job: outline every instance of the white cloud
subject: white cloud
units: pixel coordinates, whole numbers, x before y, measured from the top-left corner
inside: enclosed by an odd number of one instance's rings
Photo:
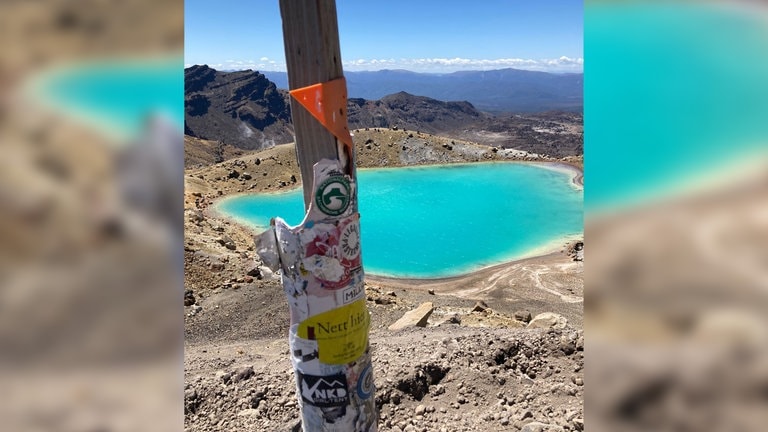
[[[448,58],[373,58],[369,59],[361,58],[343,61],[345,70],[354,71],[391,69],[403,69],[418,72],[446,73],[464,70],[487,70],[511,68],[536,71],[553,72],[572,72],[579,73],[583,72],[583,58],[574,58],[566,56],[562,56],[558,58],[541,59],[506,58],[490,59],[471,59],[458,57]],[[261,57],[259,61],[249,60],[230,60],[210,66],[219,70],[241,70],[250,69],[260,71],[286,71],[286,63],[281,60],[272,60],[267,57]]]
[[[259,61],[251,60],[228,60],[222,63],[219,63],[215,65],[209,65],[213,68],[218,70],[229,71],[245,70],[249,69],[257,71],[285,71],[286,67],[285,63],[271,60],[267,57],[261,57]]]
[[[506,68],[513,68],[551,72],[583,72],[583,58],[570,58],[565,56],[555,59],[533,59],[511,58],[489,59],[470,59],[457,57],[453,58],[414,58],[408,59],[402,58],[398,60],[392,59],[355,59],[343,62],[346,69],[353,70],[371,70],[385,68],[407,69],[418,72],[450,72],[462,70],[486,70]]]

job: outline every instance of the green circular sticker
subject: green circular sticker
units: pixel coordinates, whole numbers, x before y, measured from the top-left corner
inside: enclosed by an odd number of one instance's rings
[[[344,176],[334,176],[323,181],[316,191],[316,202],[322,212],[328,215],[337,216],[345,212],[350,204],[351,196],[351,189],[349,181]]]

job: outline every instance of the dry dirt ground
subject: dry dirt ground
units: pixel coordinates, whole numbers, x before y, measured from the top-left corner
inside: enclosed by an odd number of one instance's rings
[[[496,266],[462,277],[426,281],[366,277],[366,288],[371,321],[370,341],[375,371],[376,399],[380,412],[379,431],[443,431],[506,430],[510,431],[583,430],[583,334],[582,329],[583,263],[575,260],[575,244],[570,244],[551,254]],[[220,197],[237,193],[281,190],[301,185],[293,145],[284,145],[201,168],[188,169],[185,178],[185,426],[187,431],[241,430],[266,431],[298,430],[300,426],[293,374],[288,356],[288,309],[278,277],[261,265],[253,249],[252,231],[216,213],[212,205]],[[389,166],[493,160],[544,160],[539,156],[406,131],[386,129],[354,131],[359,167]],[[391,331],[387,328],[409,310],[429,301],[435,306],[427,326]],[[562,318],[544,322],[534,318],[539,314],[551,312]],[[580,160],[561,162],[578,165]]]

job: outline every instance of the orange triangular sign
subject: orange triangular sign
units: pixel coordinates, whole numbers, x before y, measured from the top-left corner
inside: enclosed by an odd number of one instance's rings
[[[347,145],[350,154],[353,144],[347,122],[347,99],[345,78],[341,77],[327,82],[296,89],[290,91],[291,96],[305,108],[327,129],[340,141]]]

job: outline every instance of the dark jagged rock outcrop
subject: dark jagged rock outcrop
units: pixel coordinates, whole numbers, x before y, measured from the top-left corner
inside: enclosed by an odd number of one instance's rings
[[[364,99],[350,99],[348,105],[348,121],[351,128],[378,127],[389,127],[396,126],[411,130],[417,130],[432,133],[446,132],[471,125],[488,116],[476,110],[473,105],[468,102],[445,102],[422,96],[417,96],[404,92],[399,92],[382,98],[376,101],[368,101]]]
[[[293,138],[290,122],[290,111],[286,92],[279,89],[261,73],[249,70],[237,72],[220,72],[204,65],[196,66],[185,69],[185,130],[187,134],[200,138],[219,141],[244,149],[260,149],[276,144],[291,142]]]
[[[184,83],[185,87],[185,96],[195,92],[199,92],[204,90],[207,84],[211,82],[215,79],[217,71],[205,65],[195,65],[185,70],[185,79]]]

